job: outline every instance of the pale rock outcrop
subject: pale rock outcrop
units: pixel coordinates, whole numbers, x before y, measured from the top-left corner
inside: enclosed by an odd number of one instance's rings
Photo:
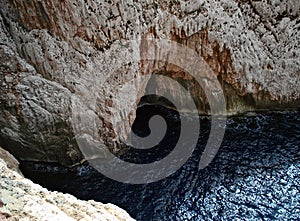
[[[26,220],[34,221],[47,220],[64,220],[69,221],[82,220],[108,220],[112,221],[123,220],[134,220],[123,210],[112,204],[104,204],[90,200],[91,201],[84,201],[76,199],[74,196],[57,192],[52,192],[42,187],[23,177],[19,172],[18,163],[14,157],[0,147],[0,220],[6,220],[10,221],[15,220],[25,221]]]
[[[173,66],[156,66],[143,73],[139,68],[140,44],[132,48],[122,45],[133,39],[149,35],[162,39],[171,39],[194,50],[205,59],[221,82],[226,97],[228,114],[250,110],[298,107],[300,103],[300,52],[299,48],[300,4],[298,0],[270,1],[239,0],[155,1],[123,1],[83,0],[77,1],[1,0],[0,19],[0,72],[0,135],[1,145],[20,159],[50,161],[71,165],[79,162],[83,158],[76,144],[71,124],[71,101],[75,100],[83,105],[90,102],[95,105],[90,109],[92,115],[100,119],[102,124],[98,132],[115,153],[134,119],[137,105],[144,92],[148,79],[140,76],[159,72],[181,81],[190,88],[200,111],[205,113],[209,112],[203,93],[187,75]],[[157,82],[160,87],[169,90],[173,89],[163,83]]]

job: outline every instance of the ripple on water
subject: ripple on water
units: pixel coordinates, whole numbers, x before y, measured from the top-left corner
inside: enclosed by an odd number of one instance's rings
[[[200,156],[203,150],[209,131],[209,123],[208,118],[201,119],[201,129],[199,143],[193,155],[181,169],[172,175],[158,182],[144,185],[132,185],[119,183],[104,177],[88,165],[84,165],[72,170],[67,170],[58,166],[35,164],[27,162],[22,163],[22,170],[26,176],[50,189],[70,193],[82,199],[93,199],[104,202],[111,202],[125,209],[137,220],[280,220],[300,220],[300,120],[299,111],[282,113],[259,113],[255,115],[234,117],[228,118],[225,136],[221,147],[216,157],[208,167],[198,172],[197,168]],[[147,153],[143,157],[153,158],[152,154]],[[172,138],[165,140],[172,144]],[[172,114],[168,113],[168,117],[172,118]],[[146,122],[140,122],[141,126]]]

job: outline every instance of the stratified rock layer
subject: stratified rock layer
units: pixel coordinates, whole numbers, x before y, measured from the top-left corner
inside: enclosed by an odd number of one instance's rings
[[[144,92],[148,79],[140,76],[157,72],[182,82],[189,88],[201,112],[210,113],[205,97],[185,73],[174,66],[160,64],[148,69],[146,74],[139,69],[140,44],[127,48],[125,44],[134,39],[143,39],[144,35],[160,39],[171,39],[196,51],[209,64],[222,85],[227,103],[228,114],[250,110],[298,107],[300,103],[300,78],[299,23],[300,3],[296,0],[274,1],[231,0],[187,1],[173,1],[169,2],[155,1],[85,1],[69,2],[65,1],[1,0],[0,19],[0,103],[0,135],[1,145],[20,159],[60,162],[66,165],[72,165],[79,162],[83,158],[76,144],[71,124],[71,105],[74,100],[80,105],[90,104],[90,116],[95,117],[101,122],[99,132],[101,139],[115,151],[126,135],[134,119],[137,105]],[[173,90],[168,85],[157,81],[157,85],[166,90]]]
[[[112,221],[123,220],[133,220],[125,211],[112,204],[104,204],[93,201],[82,201],[77,199],[72,195],[49,191],[42,187],[23,177],[18,171],[18,163],[10,154],[1,148],[0,149],[0,220],[25,220],[35,221],[42,220],[64,220],[68,221],[83,220],[108,220]]]

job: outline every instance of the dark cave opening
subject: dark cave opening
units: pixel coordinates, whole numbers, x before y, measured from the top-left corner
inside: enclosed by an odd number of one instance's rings
[[[161,116],[165,122],[167,127],[166,132],[158,144],[150,148],[144,149],[137,148],[128,146],[127,149],[121,157],[121,159],[129,162],[140,163],[148,163],[160,160],[166,156],[172,151],[176,144],[178,140],[180,133],[180,115],[173,104],[167,100],[165,98],[153,95],[142,96],[136,112],[136,117],[131,129],[133,133],[139,137],[145,137],[149,136],[152,131],[149,127],[149,123],[152,117],[157,116]],[[140,142],[136,145],[143,146],[144,144]],[[159,128],[154,128],[155,130]]]

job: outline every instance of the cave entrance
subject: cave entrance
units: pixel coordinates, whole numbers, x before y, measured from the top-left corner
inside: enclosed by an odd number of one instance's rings
[[[155,95],[148,96],[143,96],[138,103],[138,107],[146,105],[157,105],[182,112],[197,112],[200,114],[207,115],[210,111],[210,107],[206,96],[204,91],[200,85],[195,78],[188,74],[183,71],[168,71],[165,70],[161,71],[153,72],[150,78],[145,89],[145,94],[149,94],[149,91],[154,92]],[[188,103],[188,101],[191,97],[196,108],[196,110],[191,107]],[[162,94],[168,94],[167,98],[163,96],[159,96]]]

